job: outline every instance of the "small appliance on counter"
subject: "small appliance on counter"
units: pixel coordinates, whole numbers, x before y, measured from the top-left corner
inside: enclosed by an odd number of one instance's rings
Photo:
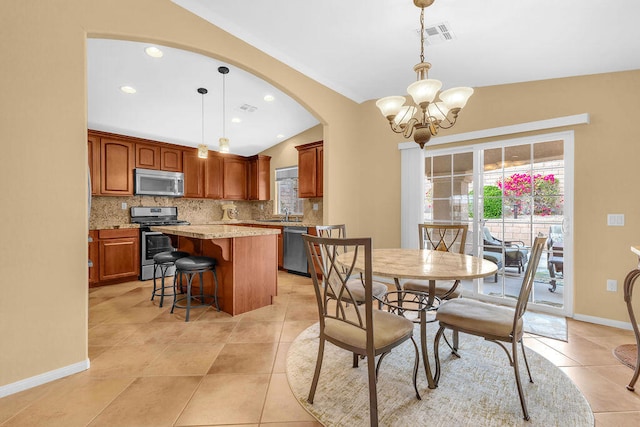
[[[225,221],[234,222],[238,221],[238,211],[236,207],[233,203],[228,203],[230,204],[223,204],[222,207],[223,212],[222,221]]]
[[[178,220],[178,211],[177,207],[131,207],[130,211],[131,217],[131,223],[140,224],[140,243],[141,253],[140,260],[141,264],[139,280],[148,280],[153,278],[154,261],[153,257],[158,253],[175,250],[172,246],[170,237],[159,232],[150,231],[150,227],[157,225],[189,225],[190,223],[182,220]],[[175,272],[175,267],[170,267],[167,271],[166,276],[173,276]]]

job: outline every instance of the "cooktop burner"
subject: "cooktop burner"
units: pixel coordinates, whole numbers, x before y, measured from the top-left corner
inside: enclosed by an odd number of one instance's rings
[[[189,225],[189,221],[179,220],[178,219],[177,207],[131,207],[131,222],[144,226],[163,225]]]

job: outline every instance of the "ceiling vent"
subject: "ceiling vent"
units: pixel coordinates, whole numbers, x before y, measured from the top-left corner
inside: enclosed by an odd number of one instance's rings
[[[244,104],[239,107],[240,109],[240,110],[251,113],[251,112],[255,112],[257,109],[257,107],[248,104]]]
[[[427,45],[432,45],[455,39],[455,35],[451,29],[448,23],[442,23],[431,26],[425,28],[425,41]],[[421,30],[417,30],[418,35]]]

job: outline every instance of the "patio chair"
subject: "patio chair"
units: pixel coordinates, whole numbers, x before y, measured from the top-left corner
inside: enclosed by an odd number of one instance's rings
[[[353,353],[354,369],[359,356],[365,356],[367,360],[369,399],[370,426],[378,426],[377,383],[381,362],[390,351],[406,341],[411,339],[415,352],[415,360],[413,370],[413,384],[417,399],[421,399],[416,384],[419,359],[418,347],[413,337],[413,324],[411,320],[395,314],[373,308],[372,281],[372,247],[371,238],[356,238],[344,239],[315,237],[304,233],[303,238],[310,267],[319,314],[319,343],[315,370],[307,401],[313,403],[321,369],[326,341]],[[364,258],[363,284],[364,288],[364,302],[360,305],[346,303],[356,299],[347,284],[359,256]],[[338,265],[337,258],[340,253],[348,255],[349,261]],[[332,396],[323,396],[328,400]],[[351,386],[345,382],[344,387]],[[375,356],[379,356],[376,364]]]
[[[557,286],[556,279],[558,275],[563,275],[563,247],[562,243],[559,244],[554,242],[550,237],[547,244],[548,254],[547,266],[551,280],[550,281],[550,287],[548,290],[551,292],[555,292]]]
[[[525,421],[530,419],[520,378],[518,363],[518,342],[520,345],[530,382],[533,382],[527,359],[523,342],[523,318],[527,305],[542,251],[547,240],[547,237],[537,237],[534,242],[530,260],[525,271],[518,299],[515,308],[500,306],[481,301],[468,298],[459,298],[443,302],[436,313],[436,318],[440,326],[434,340],[434,350],[436,365],[434,379],[437,386],[441,371],[439,352],[439,342],[445,330],[447,329],[481,337],[501,346],[508,356],[510,364],[513,367],[523,415]],[[504,343],[511,344],[511,351]],[[500,396],[491,396],[495,399]]]
[[[504,263],[504,267],[514,267],[518,269],[518,275],[523,271],[528,259],[528,251],[525,246],[525,243],[521,241],[504,241],[494,238],[487,227],[483,227],[483,242],[485,254],[488,252],[502,253],[504,249],[504,255],[503,259]]]

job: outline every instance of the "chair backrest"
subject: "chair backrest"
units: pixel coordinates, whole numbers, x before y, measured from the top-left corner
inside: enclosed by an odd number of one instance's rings
[[[452,252],[464,254],[468,225],[464,224],[447,225],[445,224],[428,224],[418,224],[420,249],[430,249],[434,250]]]
[[[514,327],[514,332],[520,318],[523,316],[526,310],[529,298],[534,282],[535,276],[541,256],[547,241],[547,237],[541,236],[535,238],[531,251],[531,255],[528,262],[524,275],[520,291],[515,310]]]
[[[346,238],[346,224],[339,224],[337,225],[319,225],[315,227],[317,236],[321,237],[338,238]]]
[[[332,319],[350,324],[366,331],[368,342],[373,343],[373,333],[370,327],[368,331],[365,325],[372,324],[373,297],[372,290],[372,250],[371,238],[339,238],[317,237],[305,234],[303,238],[306,252],[309,263],[318,307],[320,328],[323,332],[326,319]],[[365,262],[362,273],[362,281],[365,293],[365,300],[363,305],[348,304],[356,299],[347,285],[349,278],[354,272],[354,265],[359,258]],[[342,262],[337,262],[339,256]]]

